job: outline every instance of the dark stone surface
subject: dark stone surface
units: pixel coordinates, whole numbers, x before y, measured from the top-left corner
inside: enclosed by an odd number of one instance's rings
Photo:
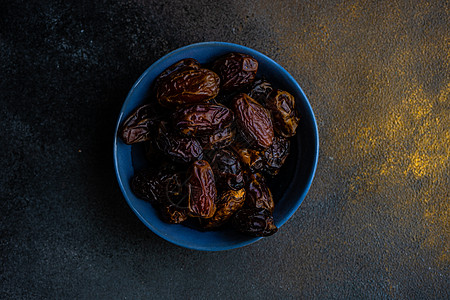
[[[449,199],[450,89],[448,44],[449,38],[449,2],[382,1],[71,1],[0,1],[0,120],[2,131],[0,138],[1,255],[0,299],[69,298],[141,299],[154,298],[292,298],[449,299],[449,255]],[[318,169],[311,190],[298,212],[276,235],[244,248],[226,252],[206,253],[179,248],[159,238],[143,225],[128,207],[116,183],[112,160],[112,133],[121,105],[133,83],[150,64],[169,51],[190,43],[213,40],[228,41],[248,46],[267,54],[286,68],[298,81],[308,96],[316,115],[320,132],[320,156]]]

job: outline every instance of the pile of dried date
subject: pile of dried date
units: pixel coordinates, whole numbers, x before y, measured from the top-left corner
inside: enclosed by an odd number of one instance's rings
[[[180,223],[190,219],[198,223],[198,227],[207,230],[230,225],[241,232],[254,236],[268,236],[278,231],[272,216],[275,204],[264,176],[276,176],[289,153],[290,147],[289,138],[295,135],[299,120],[294,97],[287,92],[275,88],[266,80],[257,78],[258,62],[251,56],[240,53],[228,53],[206,66],[191,58],[184,59],[174,64],[161,73],[154,83],[154,93],[148,103],[137,108],[122,124],[119,134],[125,144],[144,143],[149,166],[136,172],[131,181],[131,189],[137,197],[149,201],[158,209],[161,219],[169,223]]]

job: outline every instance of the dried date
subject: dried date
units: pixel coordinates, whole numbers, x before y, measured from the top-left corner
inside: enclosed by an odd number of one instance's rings
[[[139,171],[132,177],[130,185],[134,194],[138,197],[153,203],[159,203],[165,205],[178,202],[180,197],[182,197],[182,180],[177,172],[175,172],[173,168],[168,167],[158,171],[151,169],[144,169]]]
[[[271,83],[263,79],[260,79],[255,81],[252,85],[250,90],[248,93],[249,96],[261,104],[265,106],[267,99],[272,92],[273,90]]]
[[[230,92],[228,91],[238,90],[254,81],[258,68],[258,64],[257,60],[250,56],[246,54],[238,53],[230,53],[217,59],[213,64],[212,69],[218,74],[221,79],[221,88],[225,91]]]
[[[121,127],[120,132],[120,136],[124,143],[129,145],[150,140],[152,136],[155,125],[160,118],[159,109],[153,104],[147,104],[139,107],[125,120]]]
[[[272,213],[274,209],[274,203],[271,191],[266,184],[264,177],[260,173],[255,173],[250,175],[246,182],[246,206],[253,208],[262,208],[266,209]]]
[[[242,168],[238,158],[231,150],[221,149],[215,153],[211,163],[214,173],[216,180],[217,187],[224,190],[232,189],[233,190],[241,190],[244,186],[244,178]]]
[[[182,134],[186,136],[199,136],[210,135],[219,130],[223,130],[225,128],[230,127],[234,118],[232,111],[224,105],[218,104],[198,104],[179,109],[174,115],[174,127]]]
[[[212,218],[207,219],[203,225],[204,228],[215,228],[220,226],[227,222],[233,215],[237,211],[242,207],[245,201],[245,189],[236,190],[229,190],[222,193],[218,199],[216,211]]]
[[[163,81],[173,73],[176,72],[183,70],[187,70],[191,69],[196,70],[200,69],[201,67],[200,63],[196,60],[192,58],[187,58],[177,62],[170,66],[166,69],[157,77],[155,87],[156,85],[156,90],[161,83]]]
[[[233,145],[232,148],[234,152],[238,155],[240,160],[243,164],[245,166],[253,172],[254,172],[258,171],[262,169],[264,165],[264,159],[263,155],[261,151],[249,148],[244,148],[243,149],[241,145]]]
[[[272,214],[267,210],[262,208],[252,208],[248,209],[242,209],[237,212],[234,216],[232,222],[234,228],[239,231],[246,234],[253,236],[260,237],[269,236],[275,233],[278,229],[275,224],[273,218]]]
[[[236,121],[243,137],[253,146],[261,148],[267,148],[272,144],[274,136],[273,126],[270,114],[264,107],[246,94],[242,93],[234,98],[233,103],[233,112],[235,113]]]
[[[199,160],[192,164],[188,172],[187,186],[189,215],[193,217],[210,218],[214,215],[216,208],[216,204],[217,192],[213,172],[208,162],[204,160]]]
[[[160,218],[165,222],[167,223],[174,224],[178,224],[188,219],[188,214],[186,209],[178,206],[176,205],[168,204],[170,205],[160,205],[158,209]]]
[[[234,142],[235,136],[235,131],[231,127],[227,127],[214,133],[214,134],[206,136],[201,136],[198,138],[204,150],[216,150],[224,148],[230,145]]]
[[[290,150],[290,143],[288,139],[281,137],[275,137],[271,146],[264,151],[264,170],[268,173],[273,176],[277,175],[281,167],[284,163],[289,154]]]
[[[295,106],[295,98],[289,93],[285,91],[279,90],[274,90],[271,94],[267,101],[266,106],[272,114],[273,120],[273,124],[275,132],[282,136],[287,138],[295,135],[296,131],[300,118],[298,117],[298,113]]]
[[[197,139],[190,137],[181,137],[176,135],[168,130],[167,122],[161,122],[158,128],[158,133],[156,139],[156,144],[158,148],[175,162],[186,163],[201,159],[203,158],[203,150],[200,143]]]
[[[180,106],[204,102],[216,97],[219,92],[220,80],[219,76],[211,70],[205,69],[183,69],[172,73],[163,80],[160,83],[157,89],[157,98],[159,103],[163,106],[169,108],[174,108]]]

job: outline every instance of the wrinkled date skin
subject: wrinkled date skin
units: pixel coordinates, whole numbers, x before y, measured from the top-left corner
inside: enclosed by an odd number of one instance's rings
[[[217,192],[213,172],[208,162],[204,160],[199,160],[192,164],[188,172],[187,186],[189,215],[193,217],[210,218],[214,215],[216,208]]]
[[[267,81],[263,79],[261,79],[254,82],[249,92],[248,93],[249,96],[258,102],[263,105],[266,105],[267,98],[268,98],[271,93],[272,93],[273,89],[272,85]]]
[[[214,173],[216,179],[216,183],[218,188],[226,190],[230,189],[235,190],[241,190],[244,186],[244,178],[242,168],[238,157],[230,150],[223,149],[216,152],[213,158],[211,163]]]
[[[196,70],[200,69],[201,67],[200,63],[196,60],[192,58],[187,58],[177,62],[166,69],[157,77],[156,82],[156,90],[161,83],[161,82],[165,80],[168,76],[175,72],[177,72],[181,70],[187,70],[191,69]]]
[[[248,235],[259,237],[269,236],[277,232],[278,229],[275,224],[273,218],[272,214],[268,210],[261,208],[252,208],[248,209],[240,209],[234,216],[232,220],[233,227],[239,231]]]
[[[207,69],[184,69],[174,72],[161,81],[157,89],[157,98],[159,103],[163,106],[169,108],[175,108],[179,106],[205,102],[217,96],[219,92],[220,80],[218,75],[212,71]]]
[[[281,137],[275,137],[271,146],[264,151],[264,162],[265,160],[264,170],[268,173],[273,176],[277,175],[281,167],[284,163],[290,152],[290,143],[288,139]]]
[[[236,211],[238,211],[243,205],[245,201],[245,189],[241,189],[236,191],[234,190],[230,190],[223,192],[220,196],[218,200],[216,211],[213,217],[207,220],[204,224],[204,228],[206,229],[219,227],[228,221]]]
[[[238,126],[241,130],[241,133],[247,141],[253,146],[265,149],[271,145],[273,141],[274,135],[273,127],[271,117],[269,111],[267,110],[260,104],[246,94],[242,93],[234,98],[233,103],[233,109]]]
[[[261,151],[248,148],[240,148],[240,146],[233,145],[232,148],[234,152],[238,155],[240,160],[243,164],[245,166],[251,170],[253,172],[255,172],[261,170],[264,166],[264,159]]]
[[[254,173],[256,174],[251,174],[246,182],[246,206],[253,208],[262,208],[266,209],[272,213],[274,209],[274,203],[271,191],[266,184],[263,176],[258,173]]]
[[[156,139],[156,143],[158,148],[175,162],[187,163],[204,158],[203,157],[203,150],[200,143],[197,139],[189,137],[181,137],[174,134],[168,131],[167,127],[167,123],[161,122],[158,128],[158,133]]]
[[[160,203],[165,205],[171,203],[177,203],[182,196],[182,181],[179,174],[175,172],[170,168],[165,168],[157,172],[152,169],[144,169],[136,173],[131,180],[131,188],[134,194],[138,197],[153,203]]]
[[[182,134],[186,136],[199,136],[210,135],[217,131],[231,126],[234,119],[232,111],[224,105],[216,104],[198,104],[180,109],[174,114],[174,127]]]
[[[154,127],[159,119],[160,118],[158,113],[159,109],[153,104],[147,104],[137,108],[124,122],[121,127],[120,132],[120,136],[124,143],[129,145],[150,140],[153,133]]]
[[[250,56],[245,54],[239,53],[230,53],[226,55],[221,57],[214,62],[212,68],[219,76],[221,79],[221,88],[225,91],[229,92],[230,91],[237,90],[253,82],[255,78],[258,68],[258,64],[257,60]]]
[[[227,127],[214,133],[214,134],[206,136],[200,136],[199,139],[200,143],[202,146],[204,150],[216,150],[224,148],[230,145],[234,142],[235,136],[235,132],[231,127]]]
[[[298,117],[298,113],[295,107],[295,98],[289,93],[285,91],[279,90],[274,90],[271,94],[267,100],[266,106],[272,114],[274,123],[273,125],[276,132],[280,135],[287,138],[295,135],[296,131],[300,118]]]
[[[161,205],[158,209],[160,218],[165,222],[167,223],[174,224],[178,224],[188,219],[187,209],[174,205],[170,204],[168,205]]]

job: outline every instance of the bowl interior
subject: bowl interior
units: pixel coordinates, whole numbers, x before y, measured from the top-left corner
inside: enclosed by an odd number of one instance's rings
[[[136,197],[131,191],[129,183],[134,171],[140,169],[146,165],[143,146],[139,144],[130,146],[123,143],[117,135],[118,128],[129,114],[137,107],[152,99],[151,89],[153,81],[161,72],[174,63],[184,58],[195,58],[201,63],[207,63],[224,54],[231,52],[239,52],[251,55],[259,62],[258,77],[263,76],[276,87],[290,92],[296,99],[296,104],[300,114],[301,120],[295,137],[291,139],[291,152],[280,172],[269,184],[276,203],[274,214],[274,219],[277,226],[281,227],[292,215],[297,209],[305,197],[313,178],[317,163],[318,149],[318,138],[316,122],[312,110],[306,97],[300,87],[291,75],[270,58],[252,49],[234,44],[219,42],[206,42],[187,46],[176,50],[164,56],[147,69],[136,82],[129,93],[124,103],[117,123],[114,141],[114,160],[116,173],[120,187],[129,205],[144,224],[161,237],[177,245],[193,249],[214,251],[231,249],[250,244],[260,239],[247,236],[230,229],[225,229],[214,231],[201,231],[182,225],[167,224],[160,220],[155,209],[147,202]]]

